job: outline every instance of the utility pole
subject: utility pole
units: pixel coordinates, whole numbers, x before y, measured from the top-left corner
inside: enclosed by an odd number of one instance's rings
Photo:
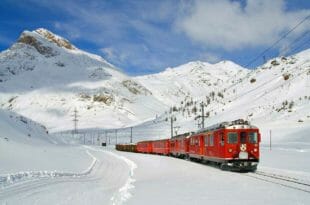
[[[97,141],[97,145],[100,145],[100,132],[98,131]]]
[[[171,116],[171,139],[173,136],[173,118]]]
[[[178,129],[181,127],[179,126],[175,126],[173,127],[175,130],[175,135],[177,135]]]
[[[111,143],[111,138],[112,137],[108,136],[109,142],[110,145]]]
[[[201,124],[199,121],[197,121],[197,127],[200,128]],[[199,120],[199,119],[198,119]]]
[[[270,129],[270,152],[272,149],[272,131]]]
[[[117,128],[115,131],[116,143],[117,145]]]
[[[203,102],[201,103],[202,109],[202,129],[204,129],[204,117],[205,119],[204,112],[204,103]]]
[[[105,140],[106,144],[108,144],[107,137],[107,131],[105,131]]]
[[[130,129],[131,129],[130,139],[130,143],[134,142],[133,141],[132,137],[133,139],[132,132],[132,128],[133,130],[132,126]]]
[[[198,118],[198,121],[200,117],[201,119],[201,123],[197,122],[198,128],[200,128],[204,129],[205,127],[205,119],[206,117],[204,111],[204,104],[202,101],[200,105],[201,105],[201,113],[202,111],[201,115],[200,115],[196,117],[195,118],[196,121]]]
[[[75,107],[74,112],[73,116],[72,114],[74,124],[74,128],[73,135],[78,133],[77,131],[78,127],[77,129],[78,124],[78,120],[79,122],[78,117],[79,117],[77,109]]]

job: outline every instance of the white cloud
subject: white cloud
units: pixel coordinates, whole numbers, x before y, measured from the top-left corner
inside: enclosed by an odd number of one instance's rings
[[[209,52],[205,52],[205,53],[200,54],[200,56],[199,56],[201,60],[206,61],[210,63],[216,63],[220,61],[221,59],[222,58],[218,55],[214,53]]]
[[[180,18],[176,24],[178,28],[194,41],[200,43],[209,48],[218,48],[228,50],[242,49],[243,47],[268,45],[277,39],[300,21],[306,16],[309,15],[310,10],[287,11],[283,0],[246,0],[244,6],[240,2],[225,0],[197,0],[191,5],[187,4],[187,14]],[[300,28],[296,29],[295,36],[306,30],[310,27],[309,21],[303,24]]]

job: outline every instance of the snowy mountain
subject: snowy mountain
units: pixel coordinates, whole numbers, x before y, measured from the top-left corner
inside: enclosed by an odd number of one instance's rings
[[[150,91],[123,73],[118,69],[100,57],[80,50],[65,39],[54,34],[44,29],[38,29],[31,32],[27,31],[23,32],[17,42],[9,49],[0,53],[0,82],[1,86],[0,91],[0,103],[3,108],[12,110],[37,121],[43,124],[51,130],[60,129],[71,129],[73,124],[72,119],[73,110],[76,108],[79,112],[79,120],[80,127],[90,127],[94,126],[107,127],[119,127],[129,123],[144,120],[153,116],[154,112],[161,112],[164,107],[157,99],[153,97]]]
[[[252,121],[262,128],[266,136],[270,126],[277,127],[281,130],[283,125],[293,133],[298,126],[301,133],[309,129],[310,70],[310,50],[306,50],[293,56],[273,59],[254,70],[249,70],[229,61],[223,61],[216,64],[211,64],[204,62],[192,62],[173,68],[168,68],[160,73],[142,76],[130,77],[123,73],[117,68],[98,56],[82,51],[65,39],[44,29],[38,29],[31,32],[25,31],[14,45],[9,49],[0,53],[0,106],[6,109],[12,110],[41,123],[52,131],[73,129],[73,112],[76,107],[78,111],[78,128],[116,128],[140,125],[137,129],[148,130],[160,130],[163,136],[170,136],[168,119],[172,116],[177,119],[175,123],[181,126],[180,132],[197,129],[198,118],[201,114],[201,101],[205,107],[206,125],[239,118],[244,118]],[[143,131],[141,135],[149,136],[147,132]]]
[[[232,84],[231,79],[236,79],[244,77],[250,71],[230,61],[223,61],[216,64],[212,64],[196,61],[198,62],[192,62],[173,68],[168,68],[163,72],[156,74],[136,77],[135,79],[152,92],[157,99],[170,106],[173,106],[182,101],[192,98],[201,100],[211,92],[217,90],[221,90]]]
[[[305,205],[310,201],[309,190],[299,185],[309,185],[310,179],[309,153],[310,107],[310,49],[292,56],[275,58],[254,70],[248,70],[228,61],[211,64],[204,62],[192,62],[151,75],[130,77],[100,57],[80,50],[67,40],[44,29],[39,29],[31,32],[25,31],[13,46],[0,54],[0,204],[98,204],[104,202],[111,204],[145,204],[146,199],[152,204],[190,204],[194,202],[201,205],[207,201],[218,203],[222,194],[232,193],[220,202],[232,204],[248,204],[250,200],[256,204],[293,204],[297,201]],[[102,142],[129,142],[130,131],[129,126],[133,126],[133,142],[170,137],[170,120],[173,119],[173,134],[198,130],[197,123],[201,125],[202,105],[204,106],[205,126],[225,121],[243,118],[258,126],[262,134],[261,155],[258,173],[267,173],[266,177],[252,173],[238,173],[221,171],[212,166],[169,157],[122,152],[115,151],[113,146],[103,147],[80,145],[85,144],[98,145]],[[105,136],[96,129],[74,135],[70,132],[56,132],[73,128],[73,112],[78,109],[78,128],[124,128],[117,130],[118,139],[115,132],[107,132]],[[266,147],[272,132],[272,150]],[[236,194],[246,193],[243,198],[236,200]],[[271,196],[266,198],[266,190],[270,190]],[[293,187],[289,182],[298,182]]]
[[[185,98],[180,101],[174,99],[175,104],[162,117],[163,122],[159,123],[146,123],[140,126],[139,129],[152,133],[165,127],[165,131],[160,136],[170,136],[169,122],[172,115],[176,120],[173,124],[180,129],[175,130],[180,133],[199,129],[198,123],[201,127],[201,105],[202,101],[204,105],[205,127],[220,122],[243,118],[248,120],[259,127],[263,135],[263,143],[269,143],[269,136],[271,131],[275,140],[296,141],[309,141],[308,135],[310,127],[310,50],[309,49],[289,57],[281,57],[273,59],[254,70],[241,70],[236,66],[231,66],[227,68],[232,71],[232,75],[225,78],[221,77],[222,81],[217,81],[216,74],[212,81],[219,82],[224,82],[220,86],[206,87],[202,89],[201,95],[192,95],[192,98]],[[138,81],[153,92],[161,89],[164,93],[174,86],[168,86],[169,78],[164,78],[162,73],[160,74],[136,78]],[[180,91],[186,90],[195,83],[191,82],[189,86],[186,82],[181,88]],[[194,88],[192,93],[198,92],[203,85],[197,80],[198,87]],[[183,83],[192,77],[186,77],[185,73]],[[168,88],[166,90],[159,87],[166,84]],[[176,76],[170,78],[179,80]],[[151,89],[150,87],[156,87],[158,84],[158,88]],[[167,73],[172,71],[164,71]]]

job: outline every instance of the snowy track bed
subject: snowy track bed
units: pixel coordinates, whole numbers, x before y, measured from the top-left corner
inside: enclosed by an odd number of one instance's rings
[[[15,177],[16,181],[14,183],[8,184],[7,178],[2,182],[5,186],[0,187],[0,204],[121,204],[131,197],[131,193],[130,192],[133,187],[133,171],[135,168],[135,164],[126,158],[117,155],[108,151],[104,151],[99,148],[89,147],[85,147],[86,152],[90,154],[93,158],[90,166],[82,173],[65,173],[57,172],[55,177],[50,172],[42,173],[32,173],[29,179],[26,174],[22,174],[10,175]]]
[[[72,178],[85,176],[89,174],[90,174],[96,163],[97,159],[87,150],[86,149],[86,153],[93,159],[90,165],[86,170],[81,173],[75,173],[56,171],[26,171],[17,173],[9,174],[5,175],[7,176],[0,175],[0,186],[2,186],[2,188],[6,186],[15,184],[21,182],[37,180],[44,179],[52,178],[67,177],[74,177]]]
[[[309,195],[310,193],[310,182],[303,179],[299,179],[288,176],[280,175],[281,174],[270,173],[259,171],[258,171],[254,173],[248,173],[246,176],[257,179],[263,181],[275,184],[292,189],[308,193]]]
[[[138,168],[135,172],[135,188],[132,192],[133,197],[127,201],[127,204],[154,204],[202,204],[206,203],[215,204],[253,204],[251,205],[260,204],[308,204],[310,201],[310,194],[306,192],[286,186],[279,185],[278,183],[271,183],[248,176],[263,177],[252,173],[238,173],[220,170],[220,169],[203,164],[193,162],[169,157],[153,155],[129,153],[123,152],[117,152],[117,154],[125,156],[136,163]],[[259,169],[258,173],[267,173]],[[281,174],[282,178],[289,177]],[[291,185],[297,188],[300,185]],[[282,182],[276,181],[285,184],[290,182]],[[272,181],[277,179],[268,179]]]

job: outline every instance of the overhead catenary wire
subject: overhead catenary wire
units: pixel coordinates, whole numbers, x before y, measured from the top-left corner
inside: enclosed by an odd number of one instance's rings
[[[300,48],[300,47],[304,46],[304,44],[305,42],[300,41],[302,40],[306,37],[308,37],[308,35],[310,32],[310,31],[307,31],[302,34],[302,35],[295,39],[280,52],[283,53],[283,54],[289,51],[291,54],[293,51],[294,50],[299,50],[297,49],[293,49],[292,51],[292,47],[301,42],[302,42],[302,45],[297,47]],[[308,41],[309,40],[305,41],[308,42]]]
[[[308,39],[308,40],[304,42],[299,46],[290,51],[292,53],[296,52],[296,51],[305,46],[309,43],[310,43],[310,39]]]
[[[281,41],[284,39],[292,32],[302,24],[309,19],[310,15],[307,16],[300,21],[292,28],[283,35],[276,41],[270,46],[263,51],[257,56],[247,63],[244,67],[247,67],[251,65],[264,55],[266,53],[274,47]]]

